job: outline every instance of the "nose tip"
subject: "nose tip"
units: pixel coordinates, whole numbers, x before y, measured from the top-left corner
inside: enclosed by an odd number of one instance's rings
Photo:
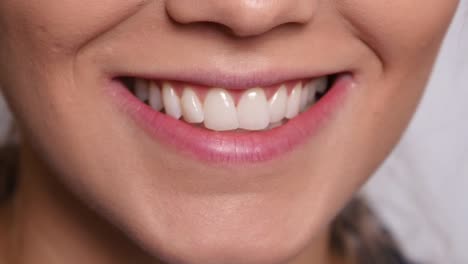
[[[182,24],[187,24],[205,22],[216,23],[228,28],[234,35],[245,37],[259,35],[285,24],[304,24],[311,20],[315,12],[316,0],[231,0],[201,0],[197,1],[189,0],[168,0],[166,3],[166,9],[169,16],[175,21]]]

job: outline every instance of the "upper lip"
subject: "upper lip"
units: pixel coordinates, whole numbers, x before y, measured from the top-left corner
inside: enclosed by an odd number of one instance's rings
[[[119,77],[127,77],[140,78],[149,80],[174,81],[185,83],[194,84],[207,87],[217,87],[231,89],[246,89],[254,87],[267,87],[286,82],[296,80],[312,79],[316,78],[325,77],[333,74],[337,74],[339,72],[314,72],[316,73],[281,71],[262,71],[242,73],[228,73],[220,71],[195,70],[188,72],[150,74],[140,73],[133,73],[119,74]]]

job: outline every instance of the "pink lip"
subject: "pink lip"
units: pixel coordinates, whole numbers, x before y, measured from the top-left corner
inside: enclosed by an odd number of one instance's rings
[[[199,86],[208,87],[213,87],[228,88],[231,90],[241,90],[256,87],[266,87],[273,86],[290,81],[298,80],[311,79],[311,77],[326,76],[332,73],[338,72],[338,70],[334,71],[320,71],[320,70],[305,72],[289,70],[263,71],[258,71],[240,74],[239,73],[231,74],[227,74],[215,69],[210,68],[209,70],[193,70],[189,72],[185,71],[175,73],[167,72],[160,74],[152,74],[138,73],[127,71],[110,72],[109,74],[116,76],[130,76],[150,80],[170,80],[185,83],[195,84]]]
[[[324,123],[337,109],[349,89],[353,86],[354,80],[350,75],[341,75],[335,82],[333,86],[315,105],[280,127],[265,131],[245,132],[217,132],[194,126],[156,111],[140,101],[118,81],[112,81],[110,86],[112,95],[117,99],[117,103],[152,137],[156,140],[163,143],[167,146],[201,161],[208,162],[233,164],[262,162],[277,158],[293,150],[312,137],[318,132]]]

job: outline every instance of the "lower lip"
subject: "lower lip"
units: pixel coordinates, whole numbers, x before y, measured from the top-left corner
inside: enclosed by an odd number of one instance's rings
[[[255,163],[273,160],[287,154],[300,146],[319,132],[325,121],[330,119],[342,103],[348,91],[353,85],[353,78],[349,75],[341,75],[335,82],[333,86],[319,101],[307,110],[283,125],[270,130],[246,132],[217,132],[194,126],[156,111],[139,100],[119,81],[112,81],[110,87],[111,93],[123,110],[154,139],[170,148],[174,149],[180,153],[188,155],[194,159],[205,162],[221,164]]]

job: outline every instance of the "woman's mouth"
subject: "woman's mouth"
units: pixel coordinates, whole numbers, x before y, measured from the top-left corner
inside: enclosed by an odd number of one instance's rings
[[[333,111],[340,96],[353,83],[350,74],[335,74],[320,77],[288,81],[265,87],[260,85],[243,89],[231,89],[224,87],[209,87],[178,81],[164,81],[125,76],[113,79],[113,90],[129,114],[156,139],[182,152],[187,153],[200,160],[222,163],[256,162],[270,160],[288,152],[306,141]]]
[[[328,89],[328,76],[317,79],[294,81],[284,83],[270,87],[254,87],[244,90],[232,90],[214,87],[203,87],[177,82],[163,82],[134,78],[127,78],[125,82],[128,89],[141,101],[155,110],[187,123],[215,131],[257,131],[269,129],[280,126],[289,120],[294,118],[300,113],[306,110],[316,102]]]

